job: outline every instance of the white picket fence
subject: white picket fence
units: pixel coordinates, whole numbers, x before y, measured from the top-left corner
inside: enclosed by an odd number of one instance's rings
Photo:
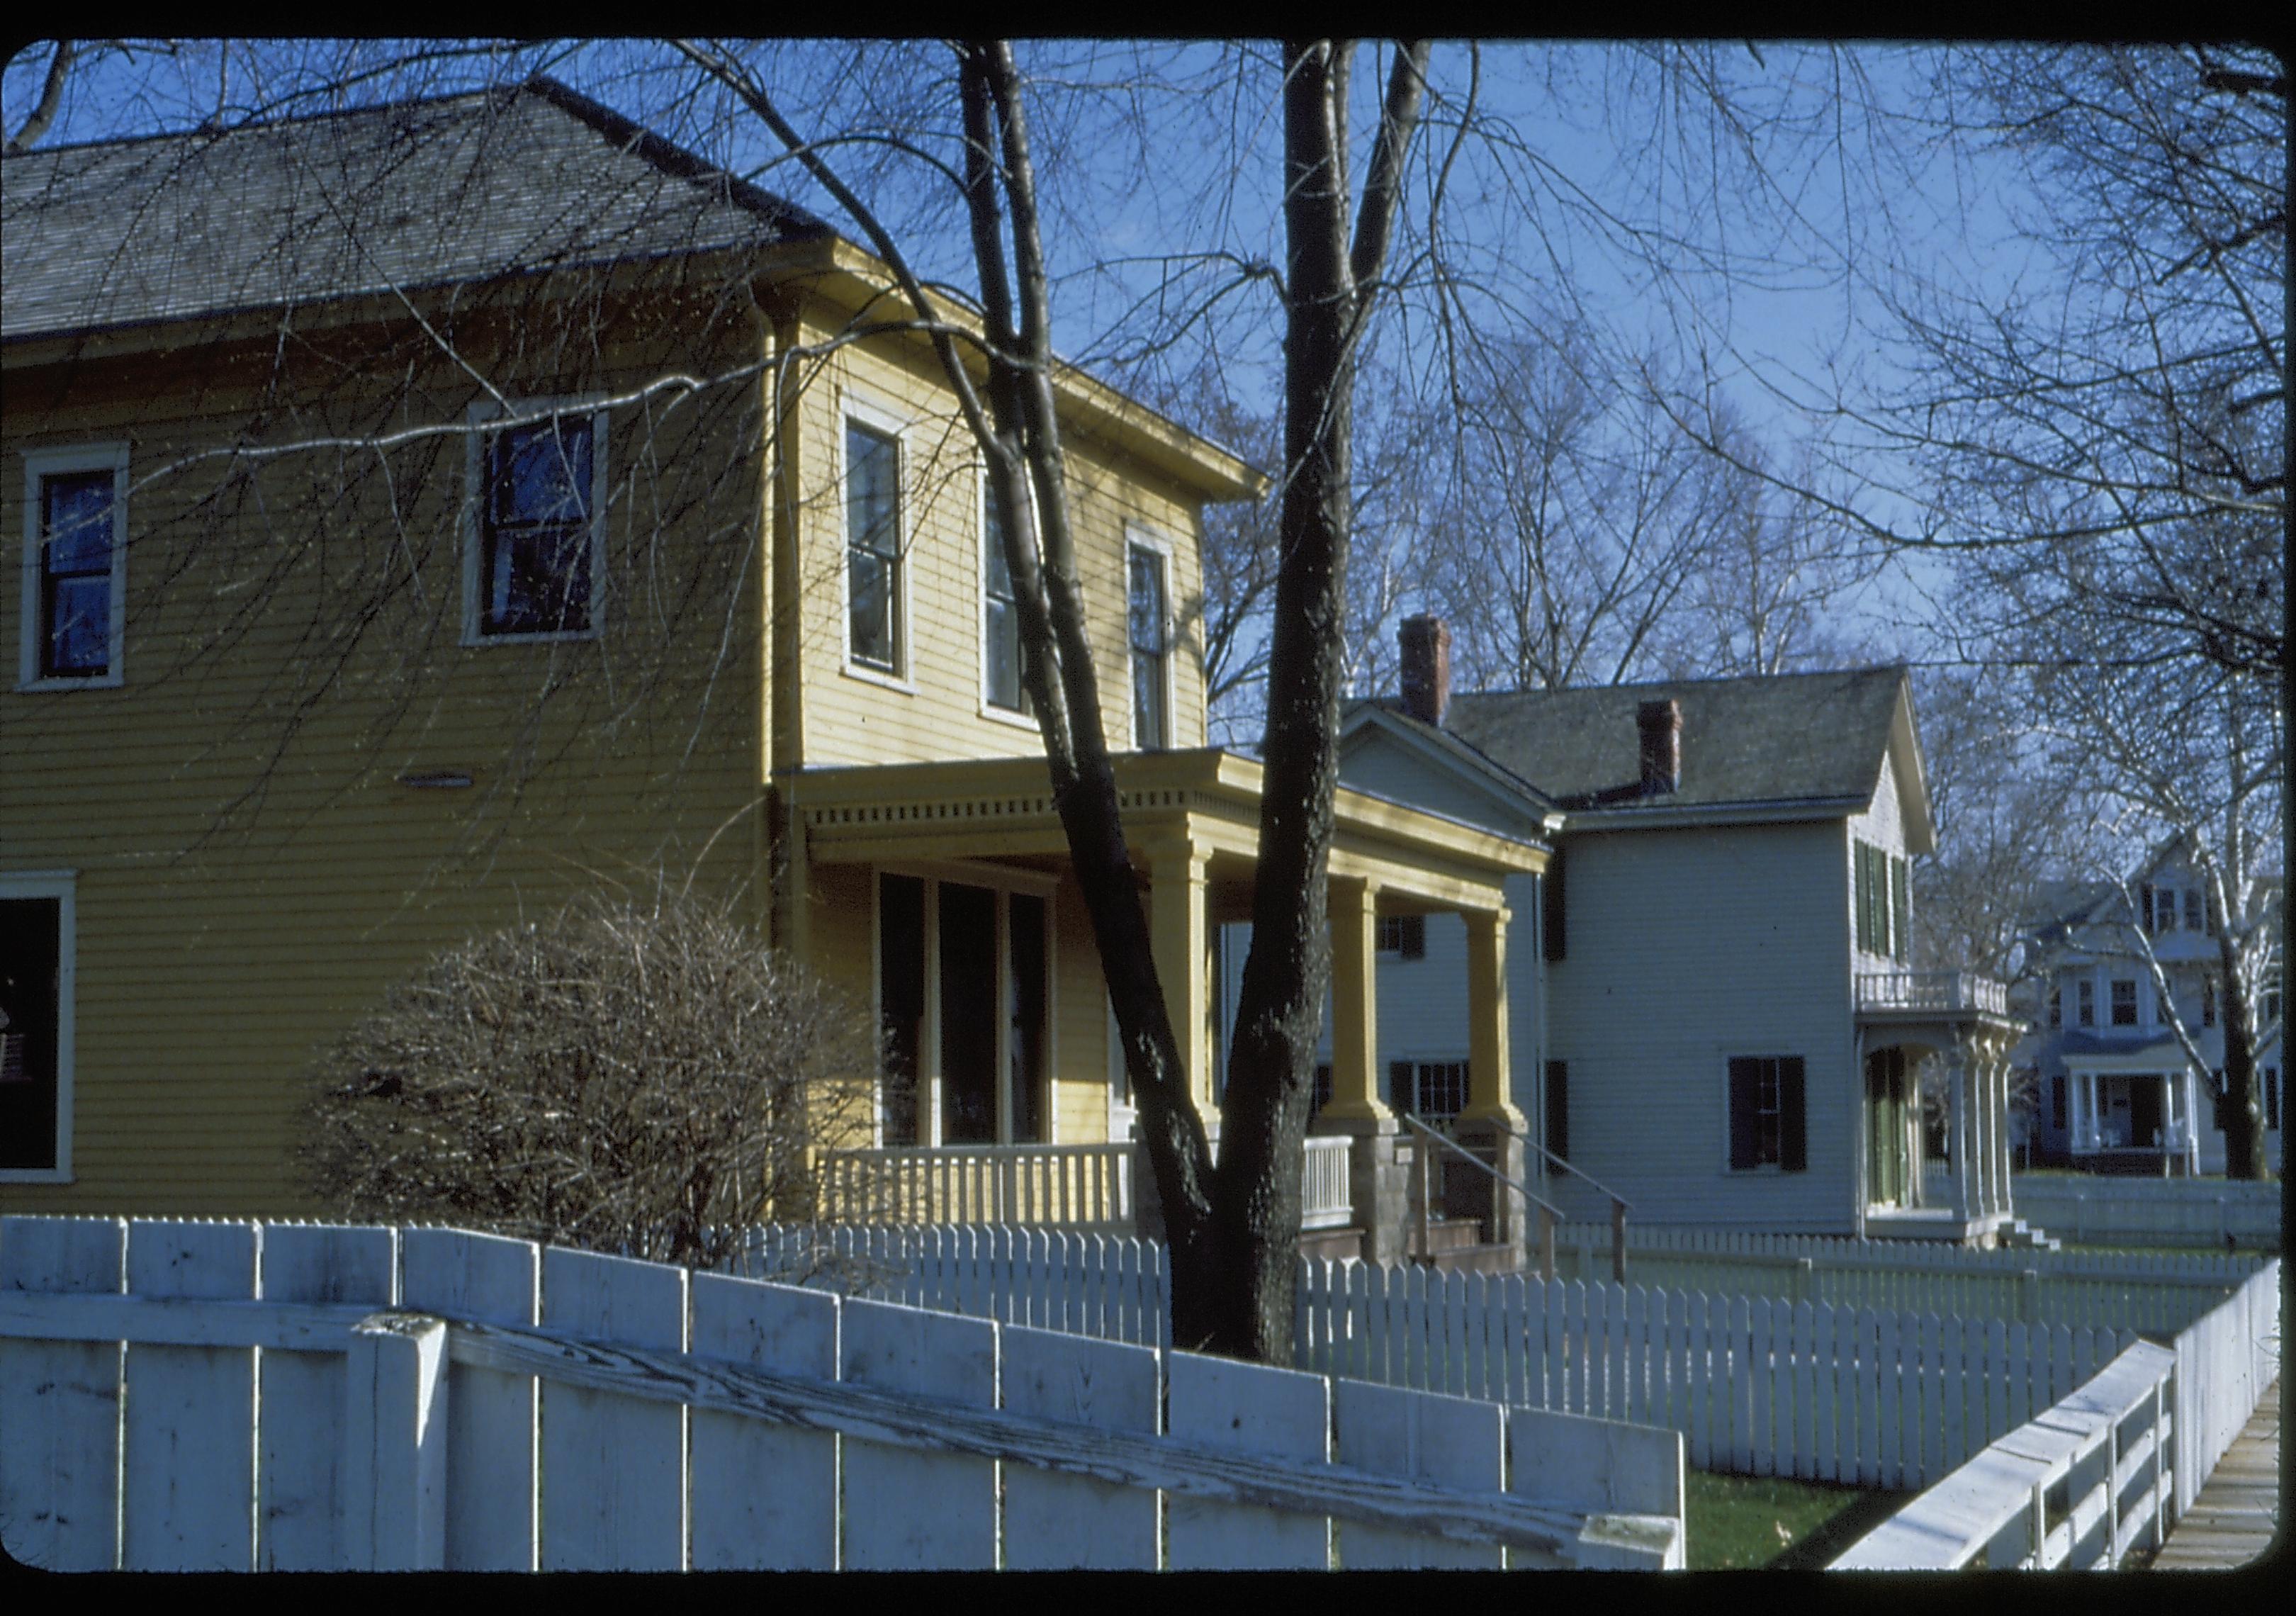
[[[1094,1339],[452,1230],[9,1218],[0,1229],[0,1538],[18,1559],[51,1569],[1303,1568],[1384,1566],[1678,1566],[1683,1563],[1681,1442],[1673,1435]]]
[[[818,1284],[880,1300],[996,1319],[1004,1323],[1160,1347],[1170,1346],[1166,1247],[1135,1236],[1004,1226],[765,1226],[750,1232],[733,1271],[761,1279],[824,1272]]]
[[[1909,1489],[1923,1487],[2087,1379],[2135,1338],[2133,1331],[2088,1330],[1625,1286],[1346,1263],[1308,1264],[1302,1278],[1298,1362],[1349,1376],[1672,1429],[1684,1434],[1692,1464],[1699,1469]]]
[[[1971,1250],[1956,1246],[1631,1225],[1627,1233],[1629,1279],[1651,1286],[1969,1317],[2003,1317],[2030,1324],[2170,1333],[2192,1323],[2257,1271],[2262,1259],[2253,1254],[2110,1252],[2033,1249]],[[1558,1236],[1558,1273],[1585,1279],[1610,1273],[1609,1226],[1570,1224]]]
[[[1698,1468],[1917,1489],[2069,1391],[2136,1337],[2130,1329],[2029,1325],[2006,1320],[1628,1286],[1301,1259],[1295,1362],[1346,1377],[1678,1431]],[[1133,1240],[1035,1229],[761,1229],[742,1258],[749,1273],[804,1270],[828,1247],[858,1292],[1004,1322],[1151,1345],[1168,1345],[1168,1280],[1161,1247]]]
[[[2240,1246],[2277,1248],[2282,1234],[2283,1185],[2216,1179],[2149,1179],[2016,1174],[2011,1179],[2012,1197],[2019,1215],[2062,1239],[2076,1242],[2222,1247],[2228,1236]]]
[[[1985,1449],[1879,1526],[1828,1568],[1857,1571],[1945,1571],[1966,1569],[2116,1569],[2134,1549],[2156,1549],[2166,1540],[2172,1506],[2170,1451],[2180,1421],[2173,1411],[2175,1354],[2151,1343],[2138,1342],[2078,1390]]]

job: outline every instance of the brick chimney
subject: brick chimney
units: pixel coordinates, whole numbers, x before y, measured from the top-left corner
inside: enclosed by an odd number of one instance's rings
[[[1639,703],[1637,710],[1641,783],[1644,795],[1669,793],[1677,789],[1680,778],[1680,740],[1681,718],[1677,701],[1670,699]]]
[[[1406,714],[1439,728],[1443,724],[1449,700],[1451,635],[1440,617],[1421,615],[1405,619],[1399,626],[1401,706]]]

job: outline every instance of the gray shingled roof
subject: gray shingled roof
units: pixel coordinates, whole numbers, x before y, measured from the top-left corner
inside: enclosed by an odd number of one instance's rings
[[[0,232],[4,232],[5,280],[0,282],[0,332],[12,339],[472,280],[566,264],[594,264],[821,235],[828,227],[797,208],[734,178],[556,83],[539,78],[521,86],[234,129],[59,148],[9,157],[0,168]]]
[[[1625,796],[1616,807],[1696,807],[1869,798],[1877,784],[1905,670],[1895,667],[1850,671],[1621,685],[1531,693],[1464,693],[1452,697],[1445,722],[1449,731],[1565,807],[1575,808],[1612,791],[1630,792],[1639,782],[1638,707],[1642,702],[1672,698],[1682,710],[1681,772],[1677,791],[1661,797]]]

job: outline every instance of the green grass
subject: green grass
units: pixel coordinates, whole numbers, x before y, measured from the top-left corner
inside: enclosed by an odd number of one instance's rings
[[[1685,1477],[1686,1543],[1689,1570],[1764,1569],[1768,1571],[1823,1568],[1911,1499],[1912,1494],[1873,1491],[1781,1479],[1716,1474],[1693,1470]]]

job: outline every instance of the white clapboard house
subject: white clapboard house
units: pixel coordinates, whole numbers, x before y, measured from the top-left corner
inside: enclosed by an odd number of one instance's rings
[[[1554,848],[1549,874],[1507,882],[1512,1119],[1542,1190],[1574,1218],[1608,1216],[1605,1198],[1539,1153],[1548,1151],[1629,1203],[1634,1222],[1993,1243],[2023,1238],[2008,1191],[2007,1056],[2016,1032],[2001,984],[1963,972],[1909,969],[1910,862],[1931,850],[1934,834],[1906,671],[1900,668],[1524,693],[1448,693],[1448,631],[1434,618],[1404,624],[1401,700],[1357,703],[1342,719],[1341,779],[1349,786]],[[1377,1042],[1385,1106],[1440,1123],[1460,1112],[1468,1051],[1457,1045],[1467,936],[1454,916],[1383,921],[1378,966]],[[1932,1052],[1945,1060],[1952,1110],[1953,1174],[1923,1189],[1914,1067]],[[1242,951],[1234,937],[1223,950],[1231,979]]]
[[[2110,880],[2064,886],[2047,895],[2044,914],[2027,929],[2039,991],[2033,1033],[2017,1053],[2019,1067],[2033,1069],[2038,1088],[2028,1128],[2034,1162],[2103,1173],[2223,1173],[2227,1156],[2212,1096],[2179,1043],[2144,953],[2146,946],[2161,965],[2186,1029],[2211,1071],[2222,1069],[2224,1037],[2218,919],[2200,870],[2173,841],[2161,846],[2126,882]],[[2251,1012],[2266,1031],[2257,1059],[2267,1163],[2276,1174],[2283,1161],[2280,1012],[2276,991]]]

